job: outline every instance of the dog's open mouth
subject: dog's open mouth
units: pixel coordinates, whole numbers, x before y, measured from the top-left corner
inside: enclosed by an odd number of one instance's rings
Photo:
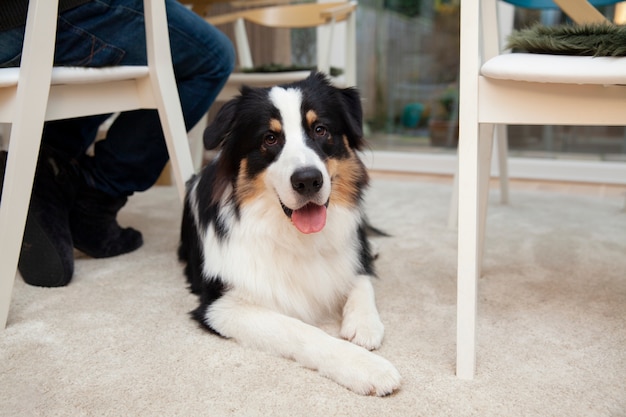
[[[295,210],[289,208],[282,204],[282,207],[285,213],[291,220],[295,227],[302,233],[309,234],[318,232],[322,230],[326,223],[327,208],[328,204],[318,205],[311,202],[299,209]]]

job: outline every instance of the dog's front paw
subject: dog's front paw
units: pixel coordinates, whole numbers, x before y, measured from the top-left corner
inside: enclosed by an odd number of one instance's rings
[[[356,312],[350,312],[344,316],[340,333],[341,337],[369,350],[377,349],[381,346],[384,334],[384,326],[377,314],[359,314]]]
[[[343,356],[340,361],[333,366],[326,374],[337,382],[358,394],[367,395],[385,396],[391,394],[400,387],[401,377],[399,373],[393,365],[385,359],[373,353],[355,346],[352,346],[354,350],[350,355]]]

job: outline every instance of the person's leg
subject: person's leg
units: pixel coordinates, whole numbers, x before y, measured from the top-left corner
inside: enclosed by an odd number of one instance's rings
[[[116,215],[130,194],[150,187],[157,179],[168,158],[157,112],[153,110],[140,110],[121,114],[111,127],[106,140],[96,144],[94,158],[85,156],[84,151],[93,140],[103,116],[47,123],[41,150],[52,149],[44,158],[53,169],[38,169],[29,218],[26,228],[38,232],[30,236],[48,235],[58,228],[71,231],[71,237],[52,242],[39,239],[32,242],[25,241],[20,261],[21,265],[34,265],[40,260],[33,257],[43,252],[56,251],[57,258],[72,260],[71,264],[61,263],[62,268],[52,275],[61,275],[64,279],[54,280],[42,274],[48,267],[42,266],[24,276],[28,268],[20,268],[25,280],[36,285],[63,285],[69,282],[73,269],[72,244],[94,257],[112,256],[134,250],[142,243],[141,234],[133,229],[123,229],[117,224]],[[55,60],[55,65],[74,65],[98,67],[112,65],[141,65],[146,63],[145,38],[141,0],[97,0],[64,13],[59,20]],[[232,71],[234,58],[232,46],[226,37],[175,1],[166,0],[174,68],[187,127],[191,128],[205,113]],[[50,199],[37,198],[39,184],[60,180],[56,176],[58,166],[72,173],[77,165],[80,181],[69,185],[68,192],[60,192],[63,201],[54,200],[56,221],[41,218],[41,209]],[[19,59],[7,51],[8,58],[0,61],[0,65],[18,64]],[[24,248],[41,249],[28,251]]]
[[[234,49],[227,37],[177,1],[166,0],[169,32],[173,64],[185,122],[189,131],[207,111],[226,81],[234,66]],[[142,191],[154,185],[168,159],[167,149],[156,110],[139,110],[121,114],[109,129],[106,139],[95,144],[95,157],[81,160],[89,185],[112,196],[127,196],[136,191]],[[116,63],[122,65],[146,65],[145,35],[142,0],[96,0],[100,7],[106,3],[106,24],[93,24],[92,19],[81,18],[81,7],[64,14],[62,18],[63,25],[88,34],[105,43],[112,49],[123,52],[122,56]],[[94,59],[85,64],[91,66],[110,65],[106,62]],[[102,54],[103,59],[112,59],[111,54]],[[136,28],[130,33],[128,27]]]
[[[94,0],[94,1],[62,13],[59,19],[54,65],[98,67],[117,65],[145,65],[147,60],[142,0]],[[175,0],[166,0],[166,5],[173,64],[185,122],[188,130],[195,125],[206,112],[225,83],[234,66],[234,48],[226,36]],[[88,164],[89,182],[96,188],[112,195],[126,195],[149,188],[157,179],[168,157],[156,110],[141,110],[127,113],[117,119],[105,142],[98,143],[97,162]],[[71,157],[79,157],[91,143],[104,116],[92,116],[76,119],[46,123],[43,142]],[[24,27],[0,33],[0,67],[19,65]]]
[[[44,124],[43,136],[42,140],[45,145],[56,150],[68,159],[77,160],[82,156],[93,143],[97,137],[98,131],[103,122],[108,119],[111,115],[98,115],[52,121]]]
[[[158,178],[169,157],[159,119],[157,110],[138,110],[121,113],[110,126],[105,140],[95,143],[95,157],[82,155],[80,162],[87,185],[78,195],[76,204],[70,215],[70,224],[75,247],[94,257],[107,257],[133,250],[141,244],[139,232],[131,228],[121,229],[115,220],[118,210],[125,204],[127,196],[136,191],[142,191],[152,186]],[[231,43],[221,32],[207,24],[204,20],[177,2],[168,0],[166,4],[173,65],[185,121],[188,130],[195,125],[206,112],[226,81],[234,66],[234,53]],[[82,28],[124,52],[120,65],[146,64],[145,32],[137,33],[131,38],[118,35],[124,31],[122,26],[117,30],[108,26],[104,28]],[[142,0],[111,0],[108,13],[115,24],[143,28]],[[71,22],[72,16],[65,16],[66,21]]]

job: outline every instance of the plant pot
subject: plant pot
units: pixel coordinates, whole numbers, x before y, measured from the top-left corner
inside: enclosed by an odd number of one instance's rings
[[[429,122],[430,146],[441,147],[448,147],[452,148],[458,146],[458,132],[459,130],[458,121],[442,120],[432,120]]]

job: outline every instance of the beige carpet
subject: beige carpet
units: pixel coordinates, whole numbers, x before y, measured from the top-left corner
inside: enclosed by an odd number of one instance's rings
[[[381,278],[375,282],[379,308],[387,333],[379,353],[394,363],[403,376],[402,390],[387,398],[361,397],[291,361],[246,349],[201,330],[186,314],[197,305],[195,298],[187,292],[176,253],[180,207],[174,189],[161,186],[134,197],[121,215],[121,222],[142,229],[146,243],[138,252],[108,260],[77,259],[75,279],[66,289],[33,288],[17,279],[7,329],[0,334],[0,415],[5,416],[521,416],[626,416],[626,214],[621,209],[624,198],[579,196],[515,189],[510,207],[491,203],[484,275],[480,282],[478,368],[474,382],[455,378],[455,293],[456,233],[445,226],[451,185],[384,178],[376,179],[367,198],[369,216],[376,225],[390,232],[394,237],[378,239],[381,253],[377,266]]]

